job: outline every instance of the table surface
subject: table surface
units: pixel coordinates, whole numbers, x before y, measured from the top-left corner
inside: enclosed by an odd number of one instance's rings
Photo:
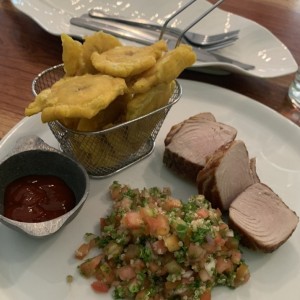
[[[0,139],[16,124],[24,117],[24,109],[33,100],[31,85],[33,78],[41,71],[51,66],[61,63],[61,44],[60,37],[49,34],[26,15],[14,8],[9,0],[0,0],[0,26],[1,30],[0,41]],[[221,7],[223,9],[255,21],[268,29],[289,48],[298,64],[300,64],[300,0],[294,0],[226,0]],[[219,76],[189,71],[184,71],[180,77],[203,82],[226,88],[247,96],[268,106],[285,116],[300,126],[300,112],[292,106],[287,96],[288,87],[295,75],[293,74],[273,79],[263,79],[233,74],[225,76]]]

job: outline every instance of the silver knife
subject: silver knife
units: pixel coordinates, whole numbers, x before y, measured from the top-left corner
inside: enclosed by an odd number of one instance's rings
[[[80,17],[74,17],[70,19],[70,24],[77,26],[87,29],[95,31],[102,31],[113,35],[117,37],[139,43],[139,44],[148,45],[152,44],[157,41],[157,35],[154,34],[153,31],[148,31],[143,28],[142,30],[136,27],[124,24],[118,24],[118,25],[107,22],[103,23],[96,19],[84,15]],[[205,51],[207,50],[197,47],[192,47],[197,56],[197,61],[202,62],[222,62],[234,65],[245,70],[251,70],[255,68],[253,65],[248,64],[226,57],[216,53]],[[171,48],[176,46],[176,41],[173,36],[173,38],[167,38],[168,46]]]

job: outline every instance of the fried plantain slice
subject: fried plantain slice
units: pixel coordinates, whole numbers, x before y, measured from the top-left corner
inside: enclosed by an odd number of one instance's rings
[[[156,64],[150,69],[132,79],[130,83],[128,83],[131,93],[144,93],[148,91],[153,87],[160,83],[168,83],[176,79],[184,69],[192,65],[196,60],[196,55],[190,46],[184,44],[180,44],[179,46],[172,50],[168,52],[158,60]]]
[[[51,88],[44,90],[36,96],[35,100],[25,109],[25,115],[29,116],[42,111],[42,122],[46,122],[68,118],[91,118],[104,109],[118,96],[124,94],[127,88],[125,80],[121,78],[116,78],[106,75],[97,74],[97,75],[86,74],[80,76],[68,77],[61,79],[54,84]]]
[[[70,76],[81,75],[83,71],[84,67],[84,62],[82,57],[83,51],[83,47],[81,42],[74,40],[67,34],[63,34],[61,35],[62,47],[62,60],[64,64],[64,69],[66,76]]]
[[[109,34],[99,31],[101,32],[97,32],[92,35],[88,36],[86,36],[84,41],[83,44],[82,57],[84,64],[85,68],[84,72],[87,73],[93,74],[98,73],[96,69],[94,67],[91,61],[91,56],[93,52],[99,53],[100,54],[106,51],[122,45],[120,41],[115,37]]]
[[[167,51],[167,46],[166,42],[161,40],[156,43],[152,45],[143,47],[137,46],[129,46],[117,47],[102,53],[96,52],[92,53],[91,60],[93,65],[99,72],[113,76],[125,78],[131,76],[139,74],[149,69],[155,65],[157,60],[161,57],[164,52]]]
[[[126,121],[135,119],[139,117],[147,114],[167,104],[170,98],[173,93],[175,86],[175,80],[170,83],[162,83],[157,85],[147,92],[142,94],[136,94],[131,101],[128,102],[126,116]]]
[[[118,123],[124,121],[121,119],[124,114],[127,105],[128,99],[130,95],[128,93],[123,95],[119,96],[113,101],[103,110],[99,111],[95,116],[89,119],[84,118],[80,119],[77,125],[77,131],[98,131],[112,126]]]

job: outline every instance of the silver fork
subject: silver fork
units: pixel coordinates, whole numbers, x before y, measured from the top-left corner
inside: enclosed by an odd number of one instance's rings
[[[193,32],[187,32],[178,28],[168,27],[165,23],[162,25],[146,20],[147,19],[135,18],[133,19],[122,16],[116,15],[110,15],[106,14],[102,9],[94,8],[89,11],[89,15],[94,18],[96,18],[107,21],[122,23],[134,26],[145,28],[150,30],[154,30],[160,32],[164,29],[164,32],[177,38],[184,32],[182,38],[187,42],[195,46],[200,46],[204,47],[214,45],[220,43],[224,47],[232,43],[238,39],[239,30],[229,31],[229,32],[212,35],[205,35]],[[175,13],[177,15],[188,6],[192,4],[196,0],[193,0],[189,2],[188,1],[187,5]],[[172,15],[166,22],[167,23],[176,16]]]
[[[151,42],[153,43],[158,40],[160,35],[161,29],[159,31],[151,29],[145,27],[143,28],[130,25],[126,23],[109,21],[102,21],[101,19],[95,18],[90,17],[89,14],[84,14],[79,17],[72,17],[69,22],[74,25],[86,28],[92,30],[102,30],[108,32],[112,32],[118,37],[123,38],[134,41],[138,38],[140,43],[147,45]],[[211,51],[223,48],[228,46],[237,40],[233,38],[231,39],[226,39],[222,42],[208,44],[200,46],[202,48]],[[164,39],[169,40],[177,40],[179,36],[178,34],[174,35],[167,32],[164,35]],[[195,47],[199,47],[199,44],[190,43],[183,35],[182,41]]]
[[[198,46],[206,46],[213,45],[219,43],[226,45],[226,42],[230,43],[236,41],[238,38],[239,30],[233,30],[225,33],[221,33],[213,35],[206,35],[194,32],[186,32],[183,37],[186,41],[193,45]],[[95,8],[89,11],[89,15],[94,18],[100,19],[100,20],[113,22],[122,23],[133,26],[138,26],[143,28],[160,32],[164,26],[144,19],[138,18],[127,18],[124,16],[113,15],[109,15],[105,14],[102,10]],[[173,36],[178,38],[182,34],[183,30],[173,27],[167,27],[165,32]]]
[[[116,23],[112,25],[108,24],[108,22],[102,23],[92,18],[82,16],[80,17],[75,17],[70,20],[71,24],[81,27],[96,31],[103,31],[118,37],[139,43],[139,44],[150,45],[157,41],[157,37],[150,33],[148,33],[144,30],[137,29],[133,31],[132,30],[133,27],[125,24],[119,24],[116,27]],[[197,47],[193,46],[193,50],[194,50],[197,56],[197,61],[202,62],[219,62],[231,64],[243,69],[248,70],[254,69],[254,66],[223,56],[219,54],[208,51],[202,47]],[[178,40],[173,38],[166,40],[170,49],[175,48],[178,44]]]

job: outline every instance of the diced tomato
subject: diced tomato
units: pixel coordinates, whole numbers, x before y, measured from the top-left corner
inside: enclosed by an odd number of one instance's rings
[[[221,246],[225,245],[225,241],[226,243],[225,239],[223,239],[221,235],[219,234],[221,233],[216,233],[216,235],[214,239],[214,241],[217,246]]]
[[[144,223],[140,213],[135,211],[130,211],[125,214],[122,220],[122,222],[124,225],[126,227],[130,229],[137,229],[141,228],[141,227]]]
[[[123,266],[117,270],[117,273],[120,279],[124,281],[126,280],[127,281],[136,277],[136,274],[134,270],[131,266]]]
[[[89,243],[82,243],[84,244],[80,245],[78,249],[76,249],[75,253],[75,257],[78,259],[82,259],[89,253],[90,247]]]
[[[101,293],[107,293],[109,291],[110,287],[105,283],[101,281],[97,280],[98,281],[94,281],[91,285],[92,289],[96,292]]]
[[[231,253],[231,261],[235,264],[239,264],[241,260],[242,256],[241,252],[237,249],[238,250],[232,250]]]
[[[231,271],[233,266],[233,264],[231,260],[223,257],[218,257],[216,261],[216,269],[217,273],[221,274],[222,273],[227,271]]]
[[[166,253],[168,249],[167,248],[165,245],[165,244],[164,240],[158,240],[154,242],[151,245],[152,248],[155,253],[159,255],[162,255]]]
[[[149,207],[151,206],[145,206],[147,207],[142,207],[139,211],[144,221],[147,217],[154,217],[153,209],[151,208]]]
[[[205,208],[200,208],[202,209],[198,209],[196,213],[198,217],[203,218],[205,219],[209,217],[209,213],[207,209]]]
[[[247,282],[248,281],[250,277],[250,273],[247,265],[246,264],[242,264],[237,268],[236,273],[236,277],[234,282],[234,286],[236,287],[242,284]]]
[[[157,237],[158,236],[164,236],[168,234],[170,230],[170,228],[168,220],[166,216],[161,214],[158,215],[154,217],[151,217],[149,216],[145,218],[145,221],[148,226],[149,234]]]
[[[223,223],[219,225],[219,230],[221,231],[228,230],[228,225],[225,223]]]
[[[100,262],[103,257],[103,255],[98,255],[93,258],[89,259],[84,262],[79,266],[79,271],[80,269],[81,274],[87,277],[91,277],[96,271],[96,269],[98,266]]]
[[[87,243],[83,243],[75,252],[75,257],[78,259],[84,259],[82,258],[86,257],[90,250],[96,246],[96,239],[94,238]]]
[[[211,291],[209,290],[207,290],[201,295],[200,300],[211,300]]]

